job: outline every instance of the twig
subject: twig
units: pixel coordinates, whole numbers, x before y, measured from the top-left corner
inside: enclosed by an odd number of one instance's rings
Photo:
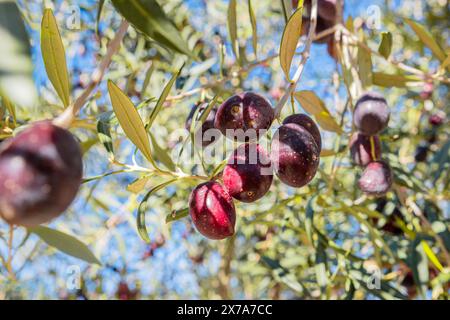
[[[93,91],[98,85],[102,80],[104,75],[112,60],[113,55],[119,50],[122,41],[125,35],[128,28],[129,24],[126,20],[123,20],[120,26],[118,31],[113,39],[108,46],[107,52],[106,54],[100,63],[99,67],[93,72],[90,83],[80,96],[76,99],[74,103],[69,106],[66,110],[53,121],[54,124],[64,128],[69,128],[76,117],[79,111],[86,103],[90,97]]]
[[[13,247],[14,227],[11,223],[10,228],[10,230],[8,242],[8,256],[6,264],[7,269],[11,279],[15,279],[15,276],[12,268],[12,264],[13,254],[12,255]]]
[[[298,67],[292,80],[289,84],[285,93],[276,106],[274,112],[276,117],[279,117],[280,114],[289,97],[292,95],[303,72],[306,63],[309,57],[310,53],[310,48],[313,40],[315,36],[314,37],[317,21],[317,0],[312,0],[312,4],[310,26],[308,37],[304,50],[301,55],[302,59]]]

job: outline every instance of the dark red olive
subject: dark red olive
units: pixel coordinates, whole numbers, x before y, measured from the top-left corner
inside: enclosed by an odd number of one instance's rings
[[[70,132],[54,125],[48,121],[35,123],[21,132],[16,136],[3,143],[0,150],[0,214],[8,223],[27,226],[33,226],[47,222],[63,213],[74,199],[81,184],[82,170],[82,157],[79,145]]]
[[[268,100],[258,94],[250,92],[245,92],[233,96],[226,100],[218,109],[215,119],[215,127],[221,131],[223,135],[232,140],[237,140],[242,142],[256,140],[269,129],[274,118],[274,112]]]
[[[289,123],[281,126],[277,131],[272,139],[271,154],[272,163],[277,175],[282,182],[293,187],[301,187],[307,184],[312,180],[316,173],[319,165],[320,157],[319,149],[312,135],[305,128],[293,123]]]
[[[189,211],[193,222],[198,231],[206,237],[214,240],[218,240],[233,236],[236,217],[234,204],[232,198],[223,186],[214,181],[210,181],[198,185],[192,192],[189,199]]]
[[[230,157],[227,164],[224,169],[222,178],[225,186],[231,196],[236,199],[243,202],[253,202],[264,196],[270,188],[273,178],[270,157],[260,144],[253,143],[240,145]]]
[[[311,117],[305,114],[294,114],[289,116],[284,119],[283,124],[293,123],[301,126],[309,132],[313,137],[318,147],[320,152],[322,148],[322,142],[319,128],[318,127]]]

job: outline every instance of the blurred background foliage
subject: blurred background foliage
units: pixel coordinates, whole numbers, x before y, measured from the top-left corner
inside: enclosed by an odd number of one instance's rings
[[[392,109],[389,127],[381,136],[383,156],[394,169],[395,186],[383,199],[365,197],[355,185],[361,170],[351,163],[348,150],[349,137],[352,130],[351,111],[356,99],[355,84],[367,77],[360,62],[343,63],[331,57],[326,44],[314,44],[297,90],[312,90],[320,97],[345,133],[339,134],[322,130],[326,153],[321,159],[320,170],[310,185],[300,189],[288,188],[275,179],[270,191],[264,198],[252,204],[237,203],[236,237],[222,241],[210,241],[196,232],[188,216],[166,224],[166,217],[174,211],[186,208],[188,196],[197,181],[187,179],[170,185],[152,194],[147,202],[146,223],[150,242],[145,244],[136,230],[136,217],[139,204],[146,192],[166,179],[159,176],[146,177],[142,172],[123,172],[102,177],[96,176],[125,169],[120,164],[132,164],[136,160],[144,169],[148,164],[126,137],[112,114],[106,80],[112,80],[130,97],[144,120],[149,116],[169,79],[186,62],[150,130],[162,149],[168,150],[174,160],[182,142],[177,135],[192,107],[202,99],[212,99],[217,93],[219,102],[236,92],[248,90],[262,93],[275,105],[288,86],[277,57],[289,1],[252,1],[257,27],[257,49],[255,53],[247,1],[238,1],[237,18],[240,61],[235,60],[227,26],[228,1],[169,0],[158,2],[173,21],[189,48],[199,59],[194,61],[147,37],[130,26],[121,46],[99,88],[83,109],[72,130],[83,146],[85,177],[92,179],[83,184],[76,201],[65,214],[50,224],[51,228],[74,235],[88,245],[102,265],[90,264],[59,252],[22,228],[16,228],[12,239],[7,225],[0,221],[0,299],[139,299],[143,298],[328,299],[447,299],[449,291],[449,187],[450,145],[448,123],[437,126],[430,123],[430,115],[449,113],[449,71],[405,21],[411,19],[420,23],[444,50],[448,68],[450,5],[446,0],[415,1],[345,1],[344,22],[349,32],[371,50],[377,52],[384,31],[392,34],[392,47],[390,57],[372,54],[372,73],[397,75],[366,87],[383,93]],[[63,111],[63,107],[45,72],[40,45],[40,25],[44,7],[53,9],[65,47],[73,98],[83,92],[122,19],[110,1],[22,1],[18,3],[31,44],[33,74],[37,95],[31,86],[29,96],[16,95],[16,109],[3,95],[1,113],[1,138],[5,139],[31,121],[54,117]],[[3,88],[5,68],[17,67],[23,76],[15,81],[29,87],[27,63],[18,53],[5,63],[5,50],[0,50],[0,93],[13,92],[9,80]],[[100,126],[110,123],[113,151],[104,148]],[[200,166],[181,160],[182,171],[194,174],[205,174]],[[287,103],[281,117],[303,110],[297,102]],[[360,46],[343,41],[340,46],[351,54]],[[127,186],[142,176],[141,184],[132,193]],[[6,11],[0,10],[0,26],[5,27]],[[374,15],[380,19],[374,28],[367,23]],[[206,167],[206,175],[212,173],[216,163]],[[300,56],[295,55],[292,66],[299,64]],[[34,107],[20,107],[20,103]]]

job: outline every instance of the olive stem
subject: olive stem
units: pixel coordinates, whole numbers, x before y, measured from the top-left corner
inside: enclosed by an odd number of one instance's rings
[[[112,41],[109,43],[106,54],[100,63],[99,67],[92,73],[91,81],[87,87],[77,99],[61,114],[53,120],[53,123],[58,126],[68,129],[76,118],[79,111],[86,103],[91,96],[94,90],[102,80],[111,62],[114,55],[119,49],[122,41],[127,31],[129,24],[126,20],[122,20],[121,24],[118,31]]]
[[[317,0],[312,0],[312,5],[310,21],[310,27],[307,40],[305,46],[305,48],[301,54],[302,59],[295,73],[284,94],[276,106],[274,111],[276,119],[280,116],[281,112],[289,97],[293,94],[299,80],[302,74],[306,63],[309,58],[310,54],[310,49],[312,42],[315,37],[315,32],[317,21]]]

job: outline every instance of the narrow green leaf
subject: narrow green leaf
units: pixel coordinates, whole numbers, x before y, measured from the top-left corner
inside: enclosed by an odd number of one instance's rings
[[[405,21],[413,30],[419,38],[421,42],[431,50],[434,56],[442,62],[446,59],[447,55],[445,53],[439,45],[434,39],[429,31],[422,25],[414,21],[409,19],[405,19]]]
[[[216,176],[221,173],[224,168],[227,164],[228,163],[228,159],[224,159],[217,165],[211,173],[210,178],[212,178]]]
[[[257,45],[258,41],[257,32],[257,22],[255,14],[253,9],[251,0],[248,0],[248,3],[249,15],[252,28],[252,42],[253,48],[255,55],[255,59],[257,59]]]
[[[114,157],[113,141],[112,140],[110,129],[110,124],[108,120],[104,119],[100,119],[97,123],[97,134],[100,142],[102,143],[106,150],[110,155],[110,157]]]
[[[150,243],[150,238],[149,238],[146,226],[145,219],[145,214],[148,208],[149,208],[148,203],[148,201],[151,195],[156,192],[164,188],[170,184],[176,181],[178,179],[174,179],[167,181],[153,188],[145,195],[138,208],[137,219],[137,228],[138,232],[141,237],[145,242]]]
[[[169,94],[171,89],[177,78],[180,74],[184,66],[184,63],[182,67],[181,67],[177,73],[173,74],[171,78],[164,88],[152,112],[149,117],[148,121],[146,125],[148,131],[151,127],[158,114],[162,107],[166,99]]]
[[[240,65],[239,46],[239,45],[237,33],[237,21],[236,4],[236,0],[230,0],[229,3],[227,14],[227,19],[228,31],[231,43],[232,50],[236,58]]]
[[[189,215],[189,208],[185,208],[180,210],[175,210],[166,216],[166,223],[172,222],[183,218]]]
[[[150,82],[150,80],[155,68],[155,64],[152,62],[147,71],[145,75],[144,81],[142,87],[142,88],[141,92],[144,96],[146,92],[149,84]]]
[[[388,74],[380,72],[374,72],[372,76],[372,80],[374,85],[382,87],[397,87],[402,88],[408,86],[408,84],[416,81],[420,81],[420,79],[416,76],[409,76],[394,74]]]
[[[0,58],[0,95],[8,98],[14,104],[20,106],[31,107],[35,105],[37,101],[37,92],[32,76],[33,68],[29,38],[19,9],[15,1],[11,0],[0,1],[0,37],[1,41]]]
[[[85,244],[76,238],[72,236],[57,230],[52,229],[44,226],[38,226],[27,229],[28,231],[37,235],[45,242],[49,245],[69,255],[80,259],[85,261],[89,263],[101,265],[100,261],[95,256]]]
[[[127,136],[136,146],[151,163],[156,166],[151,155],[151,152],[149,139],[141,118],[138,112],[129,98],[110,80],[108,83],[108,89],[112,104],[113,109],[122,128]]]
[[[358,47],[357,59],[358,63],[358,67],[359,79],[360,77],[362,87],[367,90],[372,84],[372,62],[371,53],[363,48],[362,47]]]
[[[295,53],[297,46],[298,41],[301,35],[302,17],[303,11],[303,7],[298,7],[289,19],[284,29],[281,41],[279,53],[280,63],[283,70],[287,79],[290,80],[290,69],[293,57]]]
[[[315,268],[314,266],[317,282],[317,283],[323,292],[324,290],[328,284],[329,278],[328,280],[327,269],[327,257],[325,249],[325,246],[320,241],[316,249],[315,266]]]
[[[293,93],[295,98],[301,105],[304,110],[315,118],[321,128],[328,131],[339,133],[339,134],[343,132],[341,128],[333,117],[330,113],[322,100],[312,91],[304,90]]]
[[[146,187],[148,182],[154,175],[155,174],[149,174],[138,178],[128,185],[126,189],[127,189],[127,191],[134,193],[140,193]]]
[[[177,52],[185,54],[195,59],[196,58],[189,48],[187,43],[181,36],[180,32],[171,20],[167,16],[156,0],[111,0],[114,6],[124,18],[136,27],[140,31],[160,44]]]
[[[70,103],[70,86],[64,47],[62,41],[56,20],[51,9],[45,9],[41,25],[41,47],[42,55],[48,77],[65,107],[67,107]]]
[[[13,119],[14,124],[16,124],[17,119],[16,118],[16,110],[15,106],[6,96],[2,96],[2,100],[3,104],[6,108],[8,111],[10,115]]]
[[[153,148],[153,154],[155,158],[159,161],[168,169],[172,172],[176,170],[176,165],[175,165],[167,151],[160,146],[157,141],[154,137],[152,133],[149,131],[149,133]]]
[[[411,243],[409,250],[409,264],[413,273],[413,277],[419,291],[422,296],[422,298],[426,298],[426,293],[429,280],[429,274],[428,259],[423,246],[421,241],[423,241],[421,236],[417,236]]]
[[[385,59],[388,59],[391,53],[393,41],[391,32],[382,32],[381,35],[382,38],[379,46],[378,51]]]
[[[422,243],[423,249],[428,258],[439,271],[441,272],[445,269],[444,268],[431,248],[426,241],[423,240]]]

